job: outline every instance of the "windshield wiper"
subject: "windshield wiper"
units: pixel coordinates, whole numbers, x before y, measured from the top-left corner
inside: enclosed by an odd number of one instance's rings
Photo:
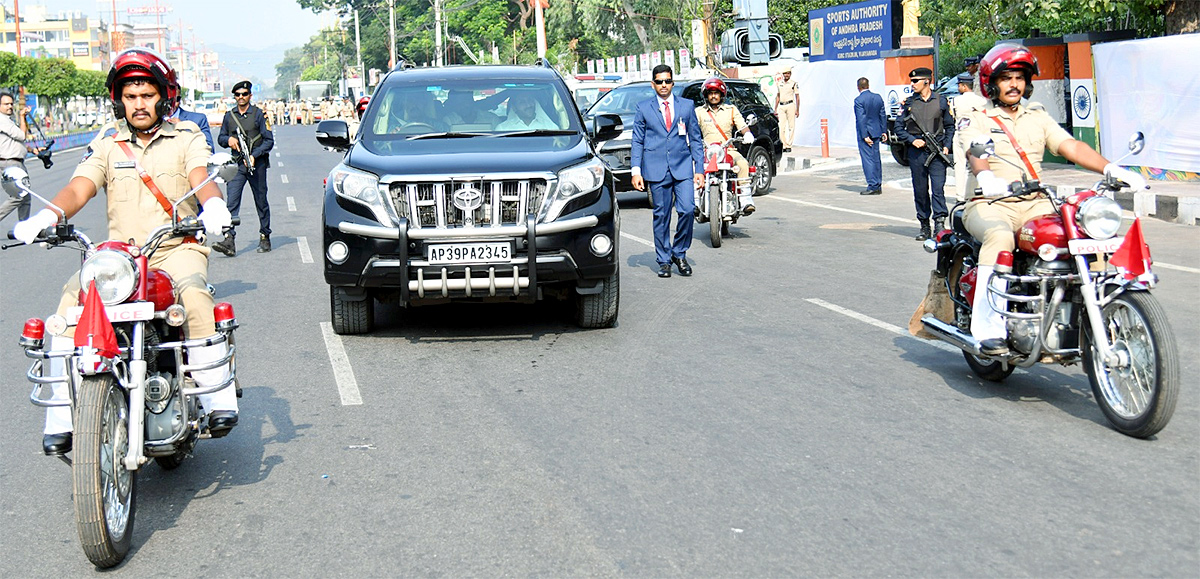
[[[576,134],[576,131],[556,129],[552,130],[542,129],[532,130],[514,131],[491,135],[493,137],[529,136],[566,136]]]
[[[490,133],[460,132],[437,132],[435,133],[428,133],[409,137],[407,140],[417,140],[437,138],[468,138],[484,136],[490,136]]]

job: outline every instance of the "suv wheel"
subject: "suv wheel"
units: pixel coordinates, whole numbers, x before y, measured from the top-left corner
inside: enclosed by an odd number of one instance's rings
[[[330,287],[331,307],[331,320],[333,329],[338,335],[361,334],[370,332],[373,324],[373,310],[374,300],[369,294],[357,299],[347,296],[344,291],[335,287]]]
[[[583,328],[610,328],[616,325],[619,307],[619,268],[605,280],[603,290],[597,294],[577,295],[577,324]]]
[[[766,194],[770,187],[772,180],[772,174],[771,170],[772,166],[770,156],[765,148],[758,146],[753,146],[749,152],[748,163],[755,168],[755,174],[753,178],[752,193],[755,197]]]

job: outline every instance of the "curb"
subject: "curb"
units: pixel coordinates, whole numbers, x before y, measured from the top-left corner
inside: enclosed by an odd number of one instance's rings
[[[1150,191],[1139,191],[1135,192],[1119,192],[1115,195],[1115,199],[1123,209],[1131,211],[1138,216],[1151,216],[1161,220],[1188,225],[1198,225],[1197,221],[1200,217],[1200,197],[1178,196],[1166,194],[1160,195]]]
[[[822,157],[814,158],[794,156],[787,156],[785,155],[779,168],[778,171],[792,171],[810,168],[816,166],[835,163],[842,159],[831,157]]]

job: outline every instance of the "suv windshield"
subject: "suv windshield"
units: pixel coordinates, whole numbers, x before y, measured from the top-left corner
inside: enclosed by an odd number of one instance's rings
[[[640,102],[655,96],[655,91],[650,83],[637,83],[614,88],[607,93],[588,111],[588,115],[603,114],[614,114],[626,116],[633,116],[636,112],[636,106]],[[677,97],[681,91],[680,85],[676,84],[673,92]]]
[[[397,146],[418,137],[422,140],[444,136],[471,136],[495,136],[508,133],[541,134],[545,131],[580,131],[579,126],[568,96],[558,84],[546,81],[504,82],[493,79],[440,79],[427,82],[404,82],[387,85],[373,97],[369,116],[363,122],[361,135],[367,146],[376,145]]]

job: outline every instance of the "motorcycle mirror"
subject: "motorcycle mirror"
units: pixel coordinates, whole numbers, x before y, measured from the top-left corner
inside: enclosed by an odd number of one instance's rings
[[[752,126],[758,122],[758,117],[754,114],[749,114],[745,119],[747,125]]]
[[[981,159],[988,159],[995,154],[994,142],[990,138],[982,137],[978,137],[971,142],[968,151],[971,156]]]
[[[208,161],[208,170],[210,174],[215,173],[223,180],[227,182],[237,175],[238,167],[234,162],[231,154],[226,152],[219,152],[213,154]]]
[[[1141,131],[1137,131],[1129,137],[1128,147],[1130,154],[1135,155],[1139,154],[1144,149],[1145,143],[1145,136]]]
[[[10,167],[4,169],[2,178],[4,190],[12,197],[22,198],[28,195],[29,177],[26,171],[19,167]]]

